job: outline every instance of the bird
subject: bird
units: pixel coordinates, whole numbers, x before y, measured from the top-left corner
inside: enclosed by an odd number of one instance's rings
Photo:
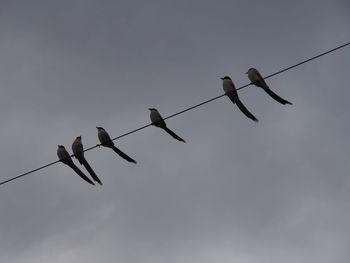
[[[74,170],[82,179],[91,184],[94,185],[94,183],[78,168],[74,163],[71,157],[63,145],[58,145],[57,154],[58,157],[60,161],[68,166]]]
[[[157,109],[153,108],[149,108],[150,112],[150,117],[152,124],[153,125],[157,127],[161,128],[167,132],[169,134],[175,139],[179,141],[181,141],[185,143],[185,140],[183,139],[167,127],[167,126],[164,120],[160,114]]]
[[[136,165],[136,161],[127,155],[115,146],[109,135],[105,130],[104,128],[100,127],[96,127],[98,131],[98,137],[100,142],[102,146],[107,147],[112,149],[120,156],[129,162],[135,163]]]
[[[237,105],[240,110],[249,118],[256,122],[258,122],[258,120],[244,105],[241,101],[238,95],[237,91],[233,82],[229,76],[226,76],[220,79],[223,80],[223,89],[225,93],[233,103]]]
[[[80,163],[80,164],[84,166],[91,176],[95,182],[98,182],[101,186],[102,184],[102,183],[87,161],[84,156],[84,151],[83,147],[82,140],[81,136],[77,136],[72,145],[72,150],[75,157]]]
[[[292,103],[282,98],[272,91],[266,83],[264,79],[261,75],[258,70],[254,68],[250,68],[246,73],[248,76],[248,77],[252,84],[263,89],[268,95],[278,102],[284,105],[287,104],[292,105]]]

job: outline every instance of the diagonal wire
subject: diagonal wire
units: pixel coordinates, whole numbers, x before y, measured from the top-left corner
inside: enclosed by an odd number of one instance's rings
[[[283,69],[263,78],[265,79],[270,78],[274,76],[297,67],[311,61],[338,50],[350,45],[350,42],[344,44],[312,57],[304,60],[298,63]],[[201,106],[218,99],[225,96],[225,94],[223,94],[207,100],[197,104],[175,113],[164,118],[164,120],[174,117]],[[0,185],[2,185],[38,171],[48,167],[60,162],[59,160],[52,162],[32,170],[26,172],[14,177],[1,182],[0,181]],[[112,139],[113,141],[137,132],[146,128],[152,125],[151,123],[135,129],[118,136]],[[101,144],[97,144],[97,145],[87,148],[83,151],[85,152],[101,146]],[[251,85],[251,83],[245,85],[236,89],[239,90],[245,88]],[[73,155],[70,156],[73,157]]]

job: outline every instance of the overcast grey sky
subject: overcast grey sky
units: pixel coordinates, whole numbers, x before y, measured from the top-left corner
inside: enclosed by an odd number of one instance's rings
[[[350,256],[349,110],[349,87],[350,51],[349,47],[267,80],[272,90],[295,104],[291,106],[279,105],[259,88],[251,87],[239,91],[242,100],[261,122],[255,123],[245,117],[226,97],[192,111],[168,120],[168,126],[186,140],[186,144],[177,142],[160,129],[151,127],[117,141],[116,145],[138,161],[137,165],[127,163],[108,149],[100,148],[87,152],[86,157],[105,185],[93,187],[82,180],[66,166],[60,163],[0,187],[0,261],[15,263],[137,262],[150,263],[203,263],[222,262],[255,263],[348,263]],[[69,151],[75,136],[82,135],[84,146],[89,147],[98,144],[96,126],[102,126],[114,137],[150,122],[148,107],[155,107],[165,116],[222,93],[221,77],[229,74],[238,87],[249,83],[245,73],[249,67],[256,67],[265,76],[350,40],[350,5],[348,0],[271,1],[198,1],[170,0],[132,1],[92,0],[29,1],[1,0],[0,5],[0,114],[1,124],[0,153],[1,181],[56,160],[57,144],[64,144]]]

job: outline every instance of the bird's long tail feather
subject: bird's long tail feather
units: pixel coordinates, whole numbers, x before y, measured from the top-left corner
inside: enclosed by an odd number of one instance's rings
[[[284,105],[287,104],[293,105],[292,104],[292,103],[282,98],[275,93],[270,89],[267,87],[263,87],[264,91],[275,100],[280,103]]]
[[[241,111],[249,118],[256,122],[258,122],[258,120],[244,105],[240,100],[237,94],[229,93],[228,96],[232,102],[236,104]]]
[[[94,183],[79,169],[76,165],[72,163],[72,164],[69,165],[82,179],[91,184],[94,185]]]
[[[120,150],[116,147],[114,146],[110,147],[120,156],[129,162],[135,163],[136,165],[136,161]]]
[[[183,139],[171,130],[168,128],[166,127],[163,129],[175,139],[181,141],[185,143],[185,140]]]
[[[85,158],[81,160],[82,165],[84,166],[91,176],[95,182],[98,182],[101,186],[102,184],[102,182],[101,181],[95,173]]]

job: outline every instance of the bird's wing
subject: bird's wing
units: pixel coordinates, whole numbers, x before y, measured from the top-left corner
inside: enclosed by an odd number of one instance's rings
[[[269,87],[262,76],[261,75],[258,71],[256,73],[258,77],[258,81],[254,84],[257,86],[266,89],[264,88],[269,88]]]
[[[164,120],[162,118],[160,119],[159,120],[152,123],[154,126],[165,129],[167,126]]]
[[[234,105],[236,102],[237,99],[238,101],[238,95],[237,94],[233,92],[230,92],[226,94]]]

